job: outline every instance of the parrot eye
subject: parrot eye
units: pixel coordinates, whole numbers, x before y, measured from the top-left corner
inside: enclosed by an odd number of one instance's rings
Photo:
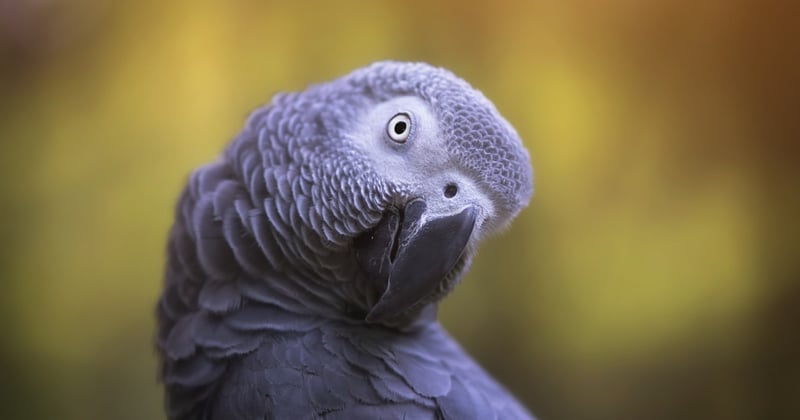
[[[387,126],[387,133],[392,140],[398,143],[405,143],[409,136],[411,131],[411,117],[406,113],[400,113],[392,117]]]

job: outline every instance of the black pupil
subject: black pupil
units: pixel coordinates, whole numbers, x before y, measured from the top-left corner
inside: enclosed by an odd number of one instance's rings
[[[457,186],[453,184],[449,184],[444,188],[444,193],[445,197],[450,198],[454,197],[457,194],[458,190]]]
[[[407,123],[403,121],[397,121],[394,127],[394,132],[399,135],[404,133],[406,131],[407,127]]]

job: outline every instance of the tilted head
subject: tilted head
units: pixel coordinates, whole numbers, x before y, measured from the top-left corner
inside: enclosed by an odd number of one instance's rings
[[[532,193],[532,174],[528,156],[515,131],[482,94],[446,70],[423,64],[377,62],[334,81],[310,87],[302,92],[275,96],[272,104],[253,113],[242,133],[231,144],[220,161],[195,172],[188,191],[192,205],[179,208],[192,222],[199,263],[205,271],[232,278],[243,275],[265,281],[273,291],[286,298],[285,307],[333,316],[338,314],[375,323],[396,324],[413,317],[423,307],[442,298],[462,277],[480,238],[507,225],[527,203]]]

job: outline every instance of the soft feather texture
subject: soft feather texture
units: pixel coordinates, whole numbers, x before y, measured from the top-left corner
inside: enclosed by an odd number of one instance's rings
[[[417,184],[395,180],[354,136],[362,129],[368,111],[397,97],[416,97],[437,122],[429,131],[442,141],[442,170],[472,187],[460,195],[484,207],[483,232],[507,225],[528,202],[532,191],[532,176],[528,156],[515,132],[485,97],[448,71],[423,64],[384,62],[365,67],[330,83],[312,86],[303,92],[275,96],[271,104],[254,112],[241,132],[217,161],[194,171],[179,200],[168,244],[164,289],[157,307],[158,328],[157,347],[161,362],[160,378],[166,390],[168,416],[173,419],[328,418],[443,418],[452,419],[531,418],[529,413],[460,349],[435,320],[435,303],[450,291],[466,269],[477,244],[471,242],[466,257],[432,295],[393,325],[367,324],[363,318],[380,293],[359,268],[352,251],[353,239],[375,227],[385,212],[421,194]],[[439,164],[425,162],[423,169],[437,172],[412,175],[420,179],[438,179]],[[390,147],[379,153],[396,153]]]

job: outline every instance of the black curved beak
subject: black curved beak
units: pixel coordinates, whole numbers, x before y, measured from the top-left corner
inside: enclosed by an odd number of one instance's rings
[[[474,229],[478,211],[476,207],[470,206],[456,214],[435,218],[423,218],[427,207],[423,200],[414,200],[406,205],[405,209],[388,212],[375,228],[355,240],[356,256],[363,270],[380,296],[366,316],[366,321],[373,323],[388,320],[399,315],[436,291],[441,282],[461,258]]]

